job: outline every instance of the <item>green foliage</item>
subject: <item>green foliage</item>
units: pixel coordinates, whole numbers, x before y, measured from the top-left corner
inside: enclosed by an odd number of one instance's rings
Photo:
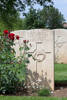
[[[59,28],[63,28],[63,24],[65,20],[64,19],[63,15],[62,15],[60,11],[59,13],[59,10],[51,6],[52,7],[46,7],[41,10],[36,11],[35,9],[31,8],[27,14],[24,16],[26,16],[24,20],[25,21],[24,25],[25,29],[29,29],[42,28],[48,28],[52,29]]]
[[[28,11],[30,12],[25,15],[26,16],[25,19],[25,24],[24,22],[25,29],[31,29],[40,28],[44,28],[45,26],[45,20],[44,22],[41,16],[40,11],[36,11],[36,10],[32,8]]]
[[[47,23],[46,24],[48,28],[52,29],[59,28],[63,28],[63,24],[65,20],[63,15],[62,15],[60,11],[59,13],[59,10],[54,7],[48,7],[50,8],[43,9],[43,13],[46,9],[47,13]]]
[[[20,49],[20,55],[17,59],[15,56],[15,49],[14,51],[13,47],[15,44],[14,45],[14,40],[10,39],[9,36],[10,33],[6,34],[2,34],[0,37],[0,93],[4,93],[2,94],[9,93],[15,93],[17,90],[18,92],[18,90],[21,86],[24,87],[24,82],[26,78],[26,67],[29,62],[28,58],[28,54],[27,52],[29,49],[27,45],[27,43],[25,44],[24,42],[23,49]],[[22,54],[23,50],[24,52],[22,56]],[[27,47],[28,49],[26,49]]]
[[[38,94],[40,96],[50,96],[50,90],[45,88],[40,90],[39,89]]]
[[[7,13],[12,14],[16,12],[16,11],[20,11],[24,10],[26,6],[32,6],[34,4],[39,4],[45,6],[49,3],[52,3],[52,0],[9,0],[11,1],[7,0],[1,0],[0,3],[0,10],[1,10],[0,14],[3,14],[3,11],[5,15],[6,13],[9,14]],[[46,2],[47,2],[47,3],[46,4]]]
[[[2,93],[9,92],[13,92],[14,89],[16,89],[18,81],[18,77],[16,77],[16,70],[17,70],[16,66],[16,62],[17,62],[15,58],[15,54],[14,56],[15,50],[14,52],[13,48],[10,47],[13,46],[13,41],[8,39],[7,37],[3,36],[1,36],[0,41],[0,92]]]
[[[18,17],[15,23],[13,23],[13,27],[12,30],[20,30],[24,29],[24,20],[22,19],[18,16]]]
[[[22,11],[22,15],[23,14],[27,6],[28,7],[29,6],[30,7],[34,5],[34,4],[38,4],[42,6],[45,6],[49,3],[49,4],[53,1],[51,0],[0,0],[0,16],[2,19],[2,20],[4,23],[6,27],[4,28],[8,27],[8,28],[11,32],[13,29],[21,29],[22,28],[22,20],[19,18],[18,20],[17,17],[19,12]],[[48,3],[46,3],[47,1]],[[14,25],[14,23],[15,23],[15,24]],[[18,24],[19,24],[19,25],[18,26]],[[14,26],[14,27],[13,28],[13,26]],[[24,26],[23,25],[23,27],[24,27]],[[20,27],[21,27],[21,28],[20,28]]]
[[[14,15],[12,17],[6,17],[6,19],[4,20],[2,19],[2,17],[0,17],[0,34],[2,34],[3,33],[3,30],[7,29],[11,31],[13,31],[13,30],[21,30],[21,29],[24,29],[24,25],[23,24],[24,24],[24,20],[19,17],[19,14],[17,14],[16,16]],[[6,20],[6,21],[5,20]]]
[[[4,33],[3,32],[3,30],[7,29],[6,28],[5,24],[1,17],[0,18],[0,34]]]
[[[28,28],[26,26],[28,25],[25,24],[25,20],[22,20],[19,16],[19,12],[22,11],[22,16],[27,6],[28,7],[29,5],[29,8],[33,7],[34,4],[38,4],[42,6],[45,6],[49,4],[49,5],[52,4],[52,0],[1,0],[0,3],[0,19],[1,17],[0,24],[1,24],[0,27],[1,32],[4,31],[2,30],[7,28],[11,31],[16,30],[27,29],[25,28],[30,29],[31,27]],[[37,28],[41,26],[40,24],[43,22],[37,22],[36,18],[37,20],[37,17],[35,17],[35,21],[36,20],[33,24],[34,24],[32,27],[33,28],[37,27]],[[36,16],[35,14],[34,16]]]

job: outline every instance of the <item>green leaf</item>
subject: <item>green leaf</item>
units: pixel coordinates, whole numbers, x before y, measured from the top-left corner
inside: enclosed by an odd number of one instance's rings
[[[27,46],[25,46],[25,50],[28,51],[29,49],[29,47]]]
[[[23,50],[23,47],[20,47],[19,49],[20,51]]]
[[[28,57],[31,57],[32,55],[33,54],[28,54]]]

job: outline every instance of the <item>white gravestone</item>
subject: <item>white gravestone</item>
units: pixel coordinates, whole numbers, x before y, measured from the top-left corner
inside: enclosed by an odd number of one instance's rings
[[[67,64],[67,29],[56,29],[54,30],[55,38],[55,62],[60,63],[62,63]]]
[[[28,76],[28,80],[30,80],[29,86],[30,84],[32,87],[39,88],[49,87],[50,88],[53,90],[54,90],[54,40],[53,31],[49,30],[39,29],[35,29],[33,30],[24,30],[14,31],[15,34],[20,36],[20,39],[17,41],[15,41],[16,47],[15,45],[16,55],[17,57],[19,54],[19,45],[22,45],[23,44],[23,40],[29,40],[29,42],[30,42],[32,46],[29,52],[32,54],[35,59],[35,61],[31,56],[30,61],[30,62],[28,66],[27,65]]]

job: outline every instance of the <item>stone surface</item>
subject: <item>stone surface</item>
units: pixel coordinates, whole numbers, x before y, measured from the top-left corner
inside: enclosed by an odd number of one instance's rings
[[[56,29],[54,30],[53,31],[54,37],[55,51],[55,62],[58,63],[63,63],[67,64],[67,29]],[[20,35],[21,33],[21,37],[25,37],[25,34],[22,34],[26,32],[24,29],[24,31],[20,30],[21,31],[18,31]],[[33,43],[33,44],[35,48],[35,43]],[[49,31],[45,29],[46,32]],[[19,34],[17,32],[16,30],[16,34]],[[17,53],[18,51],[18,46],[17,48]],[[42,40],[43,35],[41,38]],[[35,34],[35,29],[34,32]],[[20,42],[19,44],[21,44]],[[38,31],[38,30],[37,29],[37,31]],[[41,29],[41,31],[42,31],[42,30]],[[50,31],[51,31],[51,30],[50,29]],[[28,33],[29,33],[29,32],[28,31]],[[22,38],[21,39],[22,41]],[[33,48],[32,47],[32,49],[33,49]],[[19,53],[18,54],[19,56]]]
[[[32,53],[33,57],[37,60],[34,61],[32,57],[30,59],[30,63],[27,68],[28,72],[28,80],[30,80],[30,85],[34,87],[35,88],[42,88],[46,86],[47,87],[52,88],[50,89],[54,90],[54,37],[53,30],[36,29],[35,29],[33,30],[26,30],[14,31],[15,34],[20,36],[20,40],[19,41],[15,41],[16,46],[14,47],[16,51],[16,55],[17,57],[20,53],[19,52],[19,46],[23,44],[23,40],[29,40],[32,46],[29,52]]]
[[[55,38],[55,62],[60,63],[62,63],[67,64],[67,29],[56,29],[54,30]]]

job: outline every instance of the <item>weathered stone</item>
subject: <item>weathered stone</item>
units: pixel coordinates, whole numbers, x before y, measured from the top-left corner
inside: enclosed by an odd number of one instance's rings
[[[15,45],[16,55],[17,57],[19,54],[19,46],[23,44],[23,40],[29,40],[32,46],[31,47],[30,51],[29,51],[33,56],[36,60],[34,62],[34,58],[33,60],[31,56],[30,61],[30,63],[27,68],[28,74],[28,82],[30,79],[30,83],[28,83],[34,87],[38,87],[36,88],[42,87],[42,88],[46,87],[50,87],[53,91],[54,89],[54,35],[52,30],[36,29],[32,30],[26,30],[14,31],[15,34],[20,36],[21,37],[19,41],[15,41],[16,47]],[[40,80],[42,81],[37,81]]]
[[[58,63],[62,63],[67,64],[67,29],[56,29],[54,30],[55,38],[55,61]]]

